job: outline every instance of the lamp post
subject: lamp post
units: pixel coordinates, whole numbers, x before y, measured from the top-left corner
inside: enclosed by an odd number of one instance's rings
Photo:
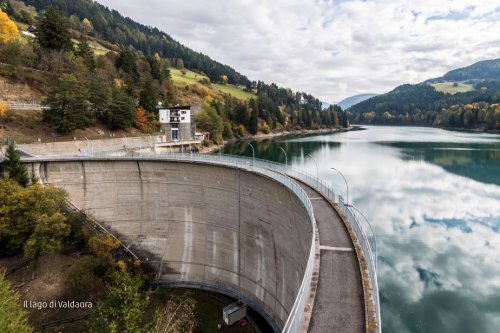
[[[288,161],[286,152],[280,145],[279,148],[284,154],[285,156],[285,164],[287,167],[288,163],[287,161]]]
[[[222,146],[219,141],[220,140],[215,140],[215,141],[219,147],[219,155],[222,156]]]
[[[315,159],[311,154],[307,154],[307,156],[308,156],[312,159],[316,166],[316,178],[319,178],[318,165]]]
[[[346,199],[347,201],[346,200],[346,205],[349,205],[349,191],[348,184],[346,179],[340,170],[337,169],[333,167],[331,167],[331,169],[337,171],[342,177],[346,185],[346,191],[347,195]]]
[[[255,155],[255,150],[253,146],[250,142],[246,142],[246,144],[250,146],[252,150],[252,166],[254,165]]]
[[[85,138],[87,141],[87,148],[88,146],[87,151],[89,155],[90,153],[90,142],[88,138],[86,136]]]
[[[375,262],[374,260],[375,268],[375,272],[377,272],[377,241],[375,233],[373,228],[369,221],[366,217],[359,209],[352,205],[348,207],[350,207],[354,208],[365,220],[370,228],[372,234],[374,239],[374,256]]]
[[[125,134],[123,134],[123,135],[125,139],[125,151],[127,151],[127,144],[128,140]]]

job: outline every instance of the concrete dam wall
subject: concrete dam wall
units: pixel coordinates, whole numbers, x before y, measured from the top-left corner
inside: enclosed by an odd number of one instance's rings
[[[188,162],[143,160],[139,161],[125,160],[96,161],[84,160],[80,161],[58,161],[38,163],[32,167],[40,172],[41,178],[68,191],[72,203],[92,216],[114,234],[157,273],[157,278],[164,281],[199,283],[234,297],[240,292],[246,301],[255,305],[275,327],[283,328],[298,293],[305,271],[311,247],[312,226],[306,210],[299,198],[285,186],[267,177],[234,167]]]

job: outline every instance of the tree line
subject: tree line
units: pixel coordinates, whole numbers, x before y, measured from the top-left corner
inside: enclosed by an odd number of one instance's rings
[[[348,109],[350,120],[355,123],[398,125],[418,125],[463,128],[476,128],[486,130],[500,129],[500,114],[498,107],[500,100],[500,81],[483,81],[475,84],[475,90],[469,92],[450,94],[438,91],[428,84],[419,84],[415,85],[407,84],[398,87],[387,94],[376,96],[353,106]]]
[[[49,108],[44,111],[43,119],[57,131],[63,133],[92,126],[98,121],[105,123],[110,129],[124,129],[134,126],[149,133],[159,128],[156,110],[159,101],[168,106],[183,102],[181,88],[174,86],[169,69],[172,59],[163,58],[158,52],[148,56],[129,47],[118,47],[116,51],[97,56],[89,44],[93,41],[91,35],[95,29],[95,23],[87,18],[77,21],[81,31],[72,30],[71,18],[55,7],[49,6],[39,13],[36,20],[37,28],[36,39],[24,41],[13,39],[5,43],[0,43],[0,59],[14,66],[13,77],[27,75],[23,68],[38,70],[23,78],[31,85],[36,85],[48,95],[44,102]],[[259,81],[247,82],[247,89],[257,96],[245,102],[230,96],[211,96],[205,86],[210,86],[210,81],[201,79],[199,83],[185,87],[204,101],[202,111],[197,118],[198,128],[212,133],[212,139],[221,139],[276,130],[313,129],[328,127],[349,127],[346,113],[334,105],[323,111],[321,101],[311,95]],[[182,59],[177,59],[176,66],[184,66]],[[230,81],[224,73],[223,80]]]

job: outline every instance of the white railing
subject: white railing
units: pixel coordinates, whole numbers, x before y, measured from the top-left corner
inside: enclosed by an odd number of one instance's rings
[[[332,187],[323,181],[303,171],[292,168],[285,165],[265,160],[231,155],[184,153],[177,153],[145,154],[140,152],[117,150],[116,151],[98,152],[90,156],[64,155],[24,158],[25,161],[58,161],[78,158],[91,160],[96,159],[106,159],[127,160],[140,158],[166,160],[174,160],[207,163],[236,167],[260,173],[281,183],[295,193],[305,206],[314,229],[316,226],[312,206],[307,195],[300,186],[290,177],[298,179],[319,191],[338,205],[355,232],[368,266],[370,277],[370,286],[373,293],[375,314],[377,321],[378,331],[381,333],[380,303],[375,259],[365,229],[357,218],[350,206],[345,204],[341,195],[337,194]],[[315,253],[314,232],[313,235],[311,249],[304,277],[293,307],[282,332],[298,332],[300,322],[304,309],[305,302],[309,292]]]

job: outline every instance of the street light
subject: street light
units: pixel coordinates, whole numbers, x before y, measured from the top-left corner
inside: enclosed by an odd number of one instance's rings
[[[312,155],[311,154],[307,154],[307,156],[308,156],[312,159],[316,166],[316,178],[320,179],[319,178],[318,165],[316,161]]]
[[[252,162],[252,166],[254,165],[255,155],[255,150],[251,143],[250,142],[246,142],[246,144],[250,146],[252,150],[252,155],[253,157]]]
[[[125,139],[125,151],[127,151],[127,142],[128,142],[127,138],[125,134],[123,134],[123,135]]]
[[[86,136],[85,138],[87,141],[87,147],[88,145],[87,151],[89,155],[90,153],[90,142],[88,138]]]
[[[279,149],[284,153],[285,157],[285,165],[288,165],[287,160],[287,155],[285,150],[280,146],[279,145]]]
[[[220,140],[215,140],[215,141],[219,147],[219,155],[222,156],[222,147],[219,141]]]
[[[347,192],[347,196],[346,200],[347,198],[346,204],[349,205],[349,190],[347,181],[343,174],[337,169],[333,167],[331,167],[331,169],[337,171],[342,177],[343,178],[346,185]]]
[[[374,239],[374,246],[375,268],[375,272],[377,272],[377,241],[375,233],[373,228],[369,221],[366,217],[359,209],[352,205],[348,206],[351,207],[355,209],[365,220],[370,228]]]

